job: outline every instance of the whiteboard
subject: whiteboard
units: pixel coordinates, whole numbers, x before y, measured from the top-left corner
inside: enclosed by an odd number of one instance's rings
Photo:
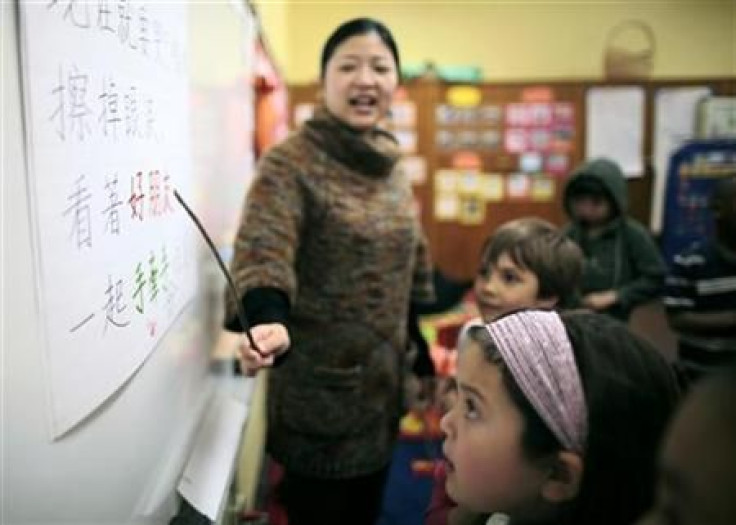
[[[23,96],[26,122],[29,189],[35,233],[41,315],[43,319],[52,432],[56,438],[83,419],[126,382],[143,363],[191,297],[196,286],[194,259],[185,255],[194,251],[193,232],[173,194],[175,187],[184,195],[191,194],[191,168],[189,134],[188,70],[185,53],[187,44],[187,12],[185,4],[131,3],[120,11],[85,2],[20,2]]]
[[[221,378],[210,372],[209,352],[219,323],[223,281],[213,272],[201,241],[182,253],[197,273],[190,292],[162,323],[163,328],[141,365],[119,387],[55,440],[48,415],[53,413],[47,370],[48,290],[38,291],[43,266],[37,255],[44,248],[35,215],[39,203],[25,137],[33,135],[24,116],[21,83],[19,8],[17,2],[1,2],[2,150],[0,156],[2,163],[2,308],[2,480],[0,521],[3,525],[60,523],[167,524],[181,501],[175,491],[206,410],[220,386]],[[211,84],[224,85],[247,70],[242,53],[243,27],[228,2],[209,3],[208,8],[222,18],[205,33],[188,25],[191,47],[203,53],[203,59],[223,58],[230,67],[231,77],[217,76]],[[190,186],[181,193],[196,197],[201,173],[195,169]],[[161,236],[186,223],[178,221],[161,229]],[[93,367],[82,376],[82,382],[93,379],[98,370]],[[125,146],[132,158],[141,153],[138,146]],[[67,311],[79,294],[56,308]],[[52,33],[38,37],[62,45]],[[201,83],[212,76],[192,74]],[[198,157],[197,145],[192,142],[190,154]],[[189,111],[193,121],[197,118],[197,108]],[[223,141],[226,129],[215,129]],[[240,183],[251,174],[240,171]],[[137,247],[127,242],[132,256]],[[62,315],[68,312],[56,310],[50,315]]]

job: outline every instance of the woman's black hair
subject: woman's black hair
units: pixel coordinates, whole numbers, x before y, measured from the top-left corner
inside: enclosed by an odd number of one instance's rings
[[[320,78],[324,79],[327,64],[338,47],[347,39],[357,35],[362,35],[375,32],[389,49],[394,59],[397,71],[400,76],[400,61],[398,49],[391,33],[387,27],[382,23],[374,19],[368,18],[357,18],[348,21],[339,26],[330,36],[324,45],[321,56],[320,73]]]
[[[651,506],[654,494],[657,450],[669,420],[680,398],[680,391],[673,370],[659,352],[642,339],[632,333],[620,322],[599,314],[572,312],[560,315],[572,346],[582,383],[588,411],[588,434],[583,459],[584,471],[579,494],[572,503],[564,508],[561,523],[572,525],[623,525],[632,523]],[[518,406],[525,420],[522,442],[522,450],[531,460],[560,451],[561,446],[518,387],[510,371],[501,364],[503,380],[512,399]],[[502,360],[487,331],[478,330],[471,336],[483,349],[488,360],[497,364]]]

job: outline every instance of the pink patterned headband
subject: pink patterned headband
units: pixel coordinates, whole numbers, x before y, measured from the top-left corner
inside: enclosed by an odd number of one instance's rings
[[[560,317],[554,312],[531,310],[518,312],[501,318],[486,326],[505,363],[519,387],[545,423],[567,450],[582,453],[585,448],[587,433],[587,409],[581,381],[571,345]]]

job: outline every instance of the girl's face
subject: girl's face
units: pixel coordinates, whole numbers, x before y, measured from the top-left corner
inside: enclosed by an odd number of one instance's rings
[[[521,446],[521,437],[524,426],[523,417],[506,391],[499,368],[486,360],[479,345],[473,341],[468,341],[460,353],[457,377],[458,389],[458,400],[442,420],[441,425],[446,437],[443,448],[447,461],[447,477],[446,488],[450,498],[476,512],[501,512],[518,517],[529,514],[542,498],[540,491],[547,472],[524,457]]]
[[[480,315],[485,323],[489,323],[504,314],[514,310],[525,308],[549,308],[555,305],[556,299],[539,299],[539,282],[537,276],[532,272],[516,265],[507,253],[502,253],[494,264],[491,264],[475,278],[474,293]]]
[[[390,50],[375,32],[350,37],[338,46],[326,65],[322,84],[324,101],[330,113],[356,130],[366,131],[372,128],[387,114],[395,90],[398,84],[398,74],[395,62]]]

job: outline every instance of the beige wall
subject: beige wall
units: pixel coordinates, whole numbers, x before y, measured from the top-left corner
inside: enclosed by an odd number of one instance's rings
[[[267,47],[281,70],[285,70],[287,65],[286,61],[289,54],[288,45],[289,47],[288,6],[287,2],[261,1],[255,1],[253,4],[260,20]],[[286,75],[286,71],[282,74]]]
[[[228,0],[208,0],[208,2],[191,2],[189,7],[190,73],[193,83],[199,86],[230,86],[237,80],[245,76],[245,68],[248,64],[245,53],[248,35],[254,35],[248,29],[243,18]]]
[[[375,0],[371,2],[348,0],[257,0],[256,4],[273,51],[288,81],[294,84],[317,79],[320,48],[331,30],[344,20],[359,16],[371,16],[381,19],[392,29],[399,44],[403,62],[418,64],[430,59],[439,64],[480,65],[487,80],[515,80],[569,78],[599,78],[602,74],[602,59],[607,31],[621,20],[636,18],[648,22],[656,34],[657,46],[653,77],[736,76],[736,0],[706,1],[696,0],[618,1],[591,0],[587,2],[507,0],[503,2],[481,1],[448,1]],[[629,44],[641,44],[642,40],[632,37]]]

